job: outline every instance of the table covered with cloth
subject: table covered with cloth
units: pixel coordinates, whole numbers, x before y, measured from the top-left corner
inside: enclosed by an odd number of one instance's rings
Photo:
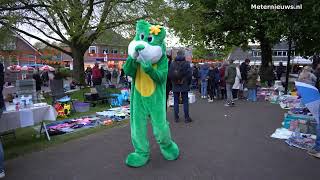
[[[30,126],[32,126],[45,120],[55,121],[57,116],[57,113],[55,109],[50,105],[43,105],[39,106],[35,106],[31,108],[25,109],[21,109],[18,111],[7,111],[3,112],[3,113],[0,120],[0,133],[19,128]]]

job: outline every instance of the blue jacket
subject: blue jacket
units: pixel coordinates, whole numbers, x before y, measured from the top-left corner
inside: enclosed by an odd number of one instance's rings
[[[169,76],[170,78],[173,71],[174,71],[173,66],[173,64],[177,63],[179,61],[183,61],[182,66],[183,66],[183,70],[181,73],[184,78],[183,84],[174,84],[176,83],[172,82],[172,91],[175,92],[187,92],[191,89],[190,88],[192,77],[192,69],[189,62],[185,60],[185,57],[183,56],[178,56],[174,59],[176,60],[172,62],[169,68]]]
[[[209,71],[209,69],[207,65],[203,65],[200,69],[200,79],[201,81],[205,81],[207,79]]]

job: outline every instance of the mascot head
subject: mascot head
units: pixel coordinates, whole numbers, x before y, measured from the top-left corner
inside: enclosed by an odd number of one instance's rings
[[[164,28],[158,25],[152,25],[148,22],[144,20],[141,20],[137,22],[136,27],[136,34],[134,38],[130,43],[128,49],[129,57],[130,55],[133,59],[137,59],[138,63],[140,61],[149,61],[153,64],[157,63],[165,53],[165,51],[166,53],[164,40],[166,35],[166,32]]]

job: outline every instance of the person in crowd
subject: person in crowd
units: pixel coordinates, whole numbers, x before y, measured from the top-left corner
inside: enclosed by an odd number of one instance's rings
[[[113,82],[118,83],[118,72],[116,68],[114,68],[112,73],[113,81]]]
[[[277,80],[281,80],[282,75],[285,71],[285,67],[284,67],[282,62],[280,62],[278,67],[276,68],[276,72]]]
[[[242,91],[240,88],[239,94],[239,98],[247,98],[244,96],[245,94],[243,90],[246,86],[247,78],[248,71],[250,70],[250,59],[245,59],[245,60],[242,64],[241,62],[240,69],[241,77]]]
[[[215,76],[219,76],[219,70],[217,74],[216,70],[217,72],[217,69],[213,63],[209,68],[208,77],[208,93],[209,97],[208,102],[213,102],[214,98],[217,96],[216,92],[217,94],[217,89],[218,83],[216,81],[217,77]]]
[[[236,99],[234,100],[238,99],[238,94],[240,89],[242,89],[242,85],[241,81],[242,79],[240,78],[242,78],[240,70],[240,66],[238,64],[236,67],[236,75],[235,82],[232,87],[232,91],[233,99]]]
[[[196,86],[199,90],[200,89],[199,86],[199,69],[197,65],[193,66],[193,72],[192,75],[193,73],[192,77],[194,82],[195,88]]]
[[[35,71],[34,69],[33,78],[34,79],[36,84],[36,88],[37,100],[40,100],[40,96],[42,84],[42,81],[40,76],[39,69],[36,69]]]
[[[101,85],[102,81],[101,69],[100,71],[99,66],[99,64],[97,63],[95,63],[95,65],[92,70],[92,78],[93,86],[100,85]]]
[[[201,90],[201,98],[207,98],[208,79],[208,75],[209,69],[207,64],[205,64],[201,66],[200,70],[200,74]]]
[[[253,68],[249,71],[247,79],[248,96],[248,101],[256,102],[257,100],[256,94],[257,88],[258,73],[256,68]]]
[[[249,66],[250,62],[250,59],[245,59],[245,60],[242,64],[241,62],[240,68],[241,78],[244,83],[247,81],[247,76],[248,72],[250,69],[250,64]]]
[[[120,72],[119,80],[119,84],[126,83],[127,79],[126,81],[126,76],[123,69],[121,69]]]
[[[226,63],[225,64],[224,62],[219,70],[220,78],[219,87],[220,91],[220,95],[221,99],[226,99],[226,83],[224,78],[227,65]]]
[[[192,70],[189,62],[186,61],[184,52],[183,50],[179,50],[176,57],[174,62],[171,63],[169,71],[169,78],[171,79],[172,85],[172,89],[174,96],[174,112],[175,122],[179,122],[179,100],[181,95],[182,97],[183,105],[184,109],[185,121],[187,123],[192,122],[192,119],[190,118],[189,111],[188,92],[190,89],[191,82],[192,78]]]
[[[227,102],[226,102],[225,106],[231,106],[235,105],[232,95],[232,88],[235,82],[236,74],[237,73],[236,66],[233,59],[231,59],[229,60],[229,64],[226,68],[224,79],[225,79],[226,85]]]
[[[102,76],[101,79],[102,84],[105,84],[105,71],[104,67],[101,66],[100,68],[101,76]]]
[[[91,67],[87,67],[85,71],[85,75],[88,87],[89,86],[93,85],[92,84],[92,71]]]
[[[106,78],[107,84],[111,85],[109,84],[111,84],[112,75],[109,69],[107,69],[106,72]]]
[[[1,110],[5,110],[5,106],[3,94],[3,88],[5,83],[4,78],[4,66],[1,62],[0,65],[0,104]]]
[[[49,80],[49,72],[47,71],[43,71],[41,75],[41,78],[43,82],[44,86],[48,87],[49,83],[48,84]]]
[[[317,78],[312,72],[312,68],[309,66],[305,66],[300,74],[299,73],[298,81],[306,83],[311,85],[314,86],[316,85]]]
[[[169,73],[167,77],[166,88],[166,101],[168,104],[168,100],[169,94],[172,89],[172,85],[171,80],[169,76]],[[168,61],[168,68],[169,70],[171,65],[172,59],[173,58],[169,55],[167,55]]]
[[[101,75],[103,78],[105,75],[105,71],[103,67],[101,65],[100,69]]]

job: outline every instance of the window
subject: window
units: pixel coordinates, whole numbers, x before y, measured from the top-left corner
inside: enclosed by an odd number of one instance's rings
[[[95,54],[97,50],[96,46],[90,46],[89,49],[89,53],[94,54]]]
[[[272,51],[272,56],[277,56],[277,51]]]
[[[252,54],[254,57],[261,56],[261,51],[252,51]]]
[[[277,56],[282,56],[282,51],[277,51]]]
[[[112,49],[111,53],[113,54],[117,54],[118,52],[118,50],[116,49]]]
[[[283,51],[283,55],[282,53],[283,56],[287,56],[287,51]]]
[[[103,50],[103,54],[108,54],[109,52],[108,48],[104,48]]]

